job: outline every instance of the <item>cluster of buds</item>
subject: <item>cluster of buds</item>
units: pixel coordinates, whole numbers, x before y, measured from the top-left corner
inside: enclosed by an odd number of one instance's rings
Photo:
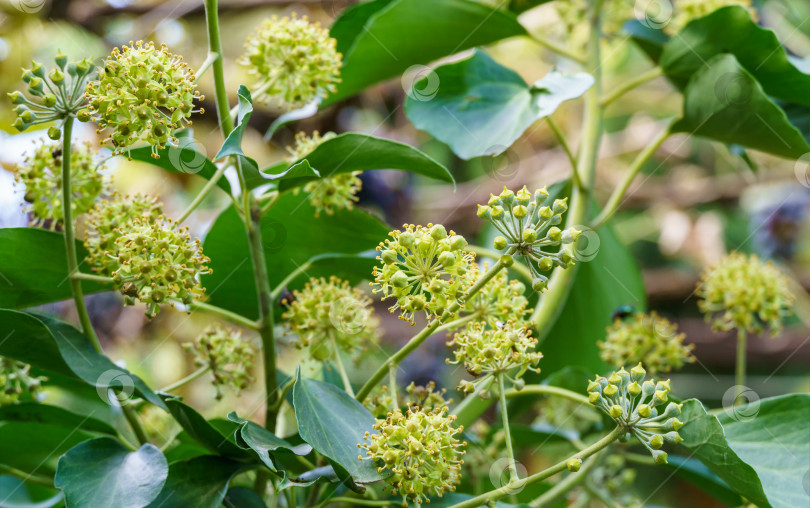
[[[616,319],[612,325],[607,327],[605,340],[598,343],[601,353],[601,357],[606,363],[617,367],[641,362],[651,375],[679,369],[685,364],[695,362],[691,352],[695,345],[684,345],[685,334],[678,332],[677,325],[653,312],[648,315],[639,312],[635,316],[623,319]]]
[[[674,3],[674,15],[664,28],[666,32],[672,35],[679,32],[690,22],[695,19],[703,17],[713,12],[722,8],[735,5],[745,7],[751,15],[752,19],[756,21],[758,18],[756,10],[752,5],[752,0],[676,0]]]
[[[282,304],[287,306],[287,311],[282,315],[289,330],[296,335],[293,345],[299,349],[308,349],[308,358],[322,363],[337,354],[336,348],[348,354],[356,354],[367,349],[368,345],[376,343],[379,335],[378,321],[371,306],[371,299],[358,289],[351,287],[347,281],[343,281],[333,276],[329,280],[312,278],[303,289],[294,291],[291,298],[282,300]]]
[[[588,384],[589,401],[612,418],[625,432],[619,439],[626,441],[633,435],[649,450],[657,464],[667,464],[667,453],[661,449],[665,443],[676,444],[683,441],[677,431],[684,425],[676,417],[680,415],[682,404],[671,402],[667,403],[670,390],[669,380],[655,382],[651,380],[645,380],[646,372],[640,363],[628,373],[624,368],[614,372],[607,378],[599,376]]]
[[[57,225],[63,222],[63,204],[61,199],[62,175],[62,149],[60,143],[41,144],[25,159],[24,164],[15,166],[15,181],[25,187],[25,200],[27,204],[23,211],[31,214],[31,225],[40,226],[48,223],[51,229],[55,229]],[[100,171],[104,168],[97,167],[89,143],[72,147],[70,158],[71,207],[73,216],[84,213],[93,208],[97,199],[108,189],[108,181]]]
[[[477,377],[476,382],[462,381],[458,388],[465,393],[472,393],[479,389],[479,395],[486,396],[486,389],[482,392],[479,388],[490,375],[502,375],[519,389],[525,384],[521,377],[528,370],[540,372],[536,366],[543,354],[535,350],[537,341],[526,326],[520,322],[507,321],[506,323],[493,329],[487,329],[484,323],[476,322],[455,336],[447,345],[455,348],[454,352],[455,360],[445,359],[448,364],[462,364],[470,374]]]
[[[735,329],[759,333],[766,327],[770,330],[771,335],[775,336],[781,333],[784,317],[788,315],[794,299],[785,276],[773,263],[760,260],[756,255],[747,256],[741,253],[733,252],[721,260],[717,266],[705,271],[698,286],[699,308],[712,322],[714,330],[727,331]]]
[[[331,216],[336,209],[352,209],[354,204],[358,199],[357,195],[362,187],[362,181],[359,177],[361,171],[353,171],[328,176],[306,183],[303,188],[311,205],[316,211],[316,218],[323,212]],[[335,133],[329,132],[321,137],[318,131],[314,131],[312,136],[308,137],[302,132],[297,133],[295,139],[296,143],[295,147],[286,147],[291,156],[286,160],[290,163],[303,159],[323,142],[335,137]],[[300,191],[300,188],[296,188],[296,193]]]
[[[543,204],[549,199],[549,193],[545,188],[537,190],[533,195],[525,186],[516,193],[506,188],[497,196],[491,195],[487,205],[479,205],[477,215],[491,223],[503,236],[497,236],[494,241],[494,247],[498,250],[508,249],[507,252],[524,258],[533,276],[532,287],[534,291],[540,292],[546,289],[548,280],[547,274],[556,266],[566,268],[573,263],[574,257],[563,247],[574,243],[581,232],[573,227],[563,230],[557,227],[562,221],[562,214],[568,209],[567,198],[554,200],[549,206]],[[560,246],[558,252],[550,252],[546,250]]]
[[[30,100],[22,91],[14,91],[7,95],[16,106],[15,111],[18,116],[13,125],[21,132],[33,125],[62,120],[76,114],[82,108],[84,101],[84,88],[89,79],[94,67],[90,60],[86,58],[78,62],[68,62],[68,57],[60,52],[55,58],[56,67],[47,72],[43,64],[32,61],[32,68],[23,70],[22,80],[28,85],[28,93],[35,98]],[[53,125],[48,131],[48,136],[55,141],[61,138],[61,129]]]
[[[379,472],[388,467],[394,474],[385,480],[393,486],[394,494],[402,495],[402,506],[407,506],[410,499],[419,505],[433,495],[442,496],[444,492],[455,490],[455,484],[459,481],[464,452],[462,448],[467,444],[457,438],[464,427],[453,428],[454,416],[447,416],[447,407],[427,412],[421,409],[408,409],[404,414],[398,409],[389,413],[385,419],[378,419],[374,426],[375,434],[366,433],[362,444],[357,446],[366,450],[366,458],[380,462]],[[364,460],[362,456],[358,456],[358,460]]]
[[[393,239],[387,239],[376,248],[381,252],[377,259],[382,261],[382,268],[375,266],[373,272],[375,278],[374,293],[381,292],[383,300],[392,296],[397,302],[389,308],[392,313],[399,308],[401,313],[400,318],[413,324],[415,313],[424,311],[428,319],[441,318],[446,311],[452,311],[471,284],[471,268],[475,256],[464,250],[467,245],[466,239],[452,231],[448,234],[444,226],[430,224],[426,227],[405,224],[404,231],[395,230],[388,234]]]
[[[0,356],[0,406],[12,404],[19,400],[22,395],[28,393],[36,400],[43,383],[48,378],[32,376],[30,372],[31,366],[12,359]]]
[[[497,273],[483,288],[465,303],[463,310],[469,314],[475,314],[478,321],[484,322],[491,328],[496,328],[508,321],[521,322],[527,312],[528,300],[524,295],[526,289],[524,284],[516,279],[509,280],[506,269]],[[481,268],[474,264],[471,271],[473,280],[478,280],[480,271],[487,272],[489,266],[485,262]]]
[[[142,140],[153,147],[153,157],[158,158],[157,150],[164,148],[169,141],[176,143],[174,131],[184,125],[191,124],[190,117],[192,113],[203,113],[202,109],[194,110],[193,100],[203,100],[196,88],[196,78],[194,73],[181,58],[169,52],[165,45],[156,48],[153,43],[138,41],[120,49],[115,48],[98,74],[97,79],[88,83],[86,89],[87,107],[79,112],[78,117],[80,121],[94,120],[100,131],[108,128],[112,130],[104,141],[112,144],[116,153],[122,153],[133,144]]]
[[[216,323],[206,328],[196,341],[191,343],[186,343],[182,346],[194,356],[194,362],[197,367],[209,369],[212,375],[212,382],[216,391],[215,399],[220,400],[223,396],[221,389],[225,385],[232,388],[238,393],[249,386],[252,381],[252,368],[255,355],[255,349],[249,341],[243,338],[240,332],[223,327],[220,323]]]
[[[324,97],[336,91],[342,59],[342,55],[336,51],[337,40],[329,37],[329,32],[318,23],[310,23],[306,16],[299,18],[294,14],[290,17],[279,18],[275,16],[263,22],[248,38],[245,45],[245,52],[239,61],[257,80],[257,88],[252,91],[254,100],[266,101],[274,97],[291,109],[303,106],[319,96]]]
[[[116,241],[135,219],[155,219],[163,213],[161,204],[153,197],[141,195],[125,196],[114,194],[111,199],[97,204],[88,214],[88,228],[85,233],[85,239],[84,244],[89,253],[87,261],[93,271],[103,276],[111,276],[118,267],[119,263],[115,254]]]
[[[434,381],[430,381],[427,385],[416,385],[413,381],[408,385],[404,396],[398,392],[397,400],[395,405],[389,386],[385,385],[376,388],[364,402],[365,407],[376,417],[384,417],[394,407],[398,408],[402,407],[417,408],[427,412],[449,406],[454,400],[445,398],[447,390],[445,388],[437,389]]]
[[[200,282],[200,275],[212,273],[206,265],[210,260],[203,255],[199,239],[192,240],[185,227],[180,227],[170,219],[161,216],[135,218],[120,231],[114,246],[114,255],[119,266],[111,276],[125,298],[125,304],[134,304],[135,299],[147,304],[146,316],[152,317],[158,313],[162,303],[180,303],[188,305],[202,298],[205,291]]]

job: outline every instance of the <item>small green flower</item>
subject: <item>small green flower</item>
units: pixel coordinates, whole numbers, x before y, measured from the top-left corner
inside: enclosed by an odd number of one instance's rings
[[[329,37],[329,31],[321,27],[319,23],[310,23],[306,16],[299,18],[294,14],[290,17],[279,18],[275,16],[265,21],[249,36],[245,45],[245,52],[239,61],[257,80],[256,88],[252,91],[254,100],[267,101],[274,97],[290,109],[300,107],[310,102],[318,96],[324,97],[336,91],[339,78],[342,55],[336,51],[336,40]]]
[[[424,311],[428,319],[441,318],[451,305],[459,300],[472,284],[471,271],[474,255],[464,250],[467,245],[466,239],[452,231],[448,234],[443,226],[430,224],[426,227],[406,224],[403,231],[395,230],[388,234],[393,239],[387,239],[377,247],[382,267],[375,266],[373,272],[375,279],[373,293],[381,292],[383,300],[392,296],[397,302],[389,308],[392,313],[399,308],[401,313],[400,318],[414,325],[414,313]]]
[[[195,342],[183,344],[183,347],[194,355],[194,362],[197,367],[208,367],[212,375],[212,382],[216,390],[216,399],[220,400],[223,396],[221,388],[228,385],[238,393],[248,387],[253,380],[252,373],[253,362],[256,354],[256,350],[250,341],[243,338],[240,332],[226,328],[219,323],[215,323],[205,329]]]
[[[89,253],[87,261],[93,271],[104,276],[111,276],[119,265],[115,251],[115,243],[118,238],[136,218],[148,218],[155,219],[162,214],[162,207],[154,197],[139,195],[125,196],[115,193],[110,200],[99,202],[88,214],[88,227],[86,231],[84,244]]]
[[[23,164],[15,166],[15,183],[25,186],[25,200],[28,204],[23,210],[31,215],[31,225],[42,226],[48,223],[51,230],[63,222],[62,190],[62,149],[59,143],[39,145],[32,154],[27,156]],[[95,165],[93,153],[88,143],[72,147],[70,159],[71,167],[71,201],[72,213],[74,217],[90,210],[94,206],[97,199],[109,189],[109,180],[102,175],[104,167]]]
[[[366,433],[363,442],[357,446],[366,450],[366,458],[379,462],[378,472],[388,468],[394,473],[384,481],[393,486],[393,492],[402,496],[402,506],[407,506],[410,500],[420,505],[434,495],[441,497],[445,491],[455,491],[455,486],[460,480],[464,452],[462,448],[467,445],[456,437],[463,431],[463,427],[453,428],[454,415],[447,416],[447,407],[428,412],[420,409],[409,409],[404,414],[398,409],[389,413],[386,419],[378,419],[374,426],[375,434]],[[358,456],[358,460],[364,460],[363,456]]]
[[[210,260],[203,255],[199,239],[192,240],[185,227],[180,227],[174,222],[162,216],[156,217],[143,216],[136,218],[121,228],[112,253],[119,265],[111,276],[125,298],[125,304],[134,304],[135,299],[147,304],[147,316],[152,317],[159,312],[161,303],[180,303],[188,305],[202,298],[205,291],[200,282],[200,275],[212,273],[206,265]]]
[[[725,257],[714,267],[705,271],[698,286],[699,308],[706,316],[707,320],[711,319],[715,330],[726,331],[737,329],[759,333],[766,327],[770,329],[771,336],[776,336],[781,334],[784,316],[788,316],[795,296],[790,292],[786,276],[771,262],[764,262],[755,255],[748,256],[734,252]]]
[[[300,349],[307,349],[311,359],[322,362],[334,356],[334,346],[349,354],[356,355],[377,342],[379,336],[378,321],[371,306],[371,300],[362,291],[352,288],[347,281],[343,281],[334,276],[328,280],[311,278],[304,289],[294,291],[292,299],[282,301],[289,308],[282,316],[289,331],[295,334],[294,346]]]
[[[494,247],[498,250],[508,249],[516,256],[523,257],[533,276],[532,288],[539,293],[547,288],[547,273],[557,266],[565,268],[573,264],[574,257],[564,248],[575,242],[582,232],[574,228],[562,230],[556,226],[562,223],[562,215],[568,208],[567,199],[557,199],[547,205],[543,205],[549,198],[548,192],[545,188],[537,190],[532,195],[525,186],[516,193],[506,188],[497,196],[491,195],[487,205],[479,205],[477,215],[481,218],[488,221],[504,235],[495,238]],[[548,249],[559,246],[558,252],[549,252]]]
[[[625,432],[621,439],[627,439],[631,436],[635,437],[650,451],[657,464],[667,464],[667,454],[661,449],[664,443],[676,444],[683,441],[677,431],[684,425],[677,418],[681,413],[682,404],[667,401],[670,390],[670,380],[655,382],[651,380],[645,380],[646,372],[640,363],[628,373],[624,368],[611,374],[608,378],[597,376],[588,386],[589,399],[591,403],[613,419]]]
[[[192,113],[204,113],[202,109],[194,111],[194,100],[203,100],[196,88],[196,78],[194,73],[180,57],[169,52],[164,44],[158,48],[151,42],[138,41],[122,48],[114,48],[112,53],[106,60],[95,81],[88,83],[86,89],[87,107],[77,115],[80,121],[94,120],[100,130],[111,129],[110,135],[102,141],[112,144],[116,153],[123,153],[134,144],[143,141],[153,147],[153,157],[158,158],[157,150],[164,148],[170,141],[178,143],[173,131],[191,123],[190,117]]]
[[[619,366],[641,362],[651,375],[679,369],[685,364],[695,362],[691,352],[694,346],[682,344],[686,335],[678,332],[677,325],[653,312],[648,315],[639,312],[632,318],[615,320],[611,326],[607,327],[605,339],[598,343],[601,353],[601,358],[610,365]]]
[[[25,394],[30,395],[34,400],[38,400],[39,392],[43,383],[48,378],[32,376],[30,372],[31,366],[13,359],[0,356],[0,407],[12,404],[16,402]]]
[[[482,289],[466,302],[463,308],[465,313],[476,315],[478,321],[484,322],[491,328],[495,328],[508,321],[521,322],[527,313],[528,300],[524,295],[526,289],[523,283],[515,279],[509,280],[507,270],[502,270],[491,279]],[[488,272],[488,266],[485,262],[480,269],[476,264],[472,264],[472,279],[477,281],[480,272]]]

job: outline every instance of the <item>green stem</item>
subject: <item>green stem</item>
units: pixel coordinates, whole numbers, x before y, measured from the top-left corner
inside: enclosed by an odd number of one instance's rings
[[[452,505],[451,508],[472,508],[484,505],[491,501],[495,501],[514,492],[519,491],[525,487],[544,480],[566,469],[568,461],[575,458],[584,459],[593,455],[609,445],[625,432],[622,427],[617,426],[613,431],[595,443],[558,463],[544,470],[524,478],[509,482],[505,485],[501,487],[471,499]]]
[[[661,67],[655,67],[641,74],[618,87],[599,102],[604,109],[626,93],[645,83],[646,83],[663,75],[663,71]]]
[[[271,297],[273,301],[276,301],[287,286],[296,278],[307,271],[311,267],[312,263],[310,261],[306,261],[291,272],[279,283],[276,286],[271,292]]]
[[[70,169],[71,159],[71,145],[74,117],[68,116],[64,121],[64,126],[62,136],[62,165],[61,163],[63,223],[67,263],[70,284],[77,313],[83,333],[91,342],[96,351],[102,352],[98,338],[92,326],[84,299],[81,281],[71,275],[78,273],[78,267],[72,209],[71,173]]]
[[[351,506],[391,506],[397,504],[396,502],[387,500],[370,500],[347,497],[333,497],[319,504],[316,508],[321,508],[330,504],[337,503],[347,503]]]
[[[213,314],[216,314],[244,327],[254,330],[259,330],[261,324],[256,321],[251,320],[231,311],[205,303],[195,301],[190,306],[191,309]]]
[[[546,119],[548,124],[567,156],[572,166],[572,173],[575,184],[579,187],[581,187],[581,183],[577,171],[576,172],[577,166],[576,158],[571,150],[566,140],[564,135],[550,115]]]
[[[6,473],[21,479],[23,483],[28,482],[52,488],[54,487],[53,479],[31,473],[27,473],[21,470],[0,463],[0,472]]]
[[[671,122],[660,134],[639,153],[628,168],[626,173],[622,181],[614,190],[601,212],[592,222],[592,227],[595,229],[600,227],[606,223],[619,208],[623,200],[625,195],[633,181],[643,166],[655,153],[664,141],[670,136],[672,124]]]
[[[206,59],[200,67],[195,73],[195,82],[199,80],[199,79],[211,66],[216,60],[220,58],[220,54],[213,52],[209,52]]]
[[[138,419],[137,414],[132,404],[122,405],[122,410],[124,415],[138,440],[141,445],[149,443],[145,432]]]
[[[266,493],[268,481],[269,481],[269,471],[263,468],[257,470],[254,482],[253,491],[263,498]]]
[[[398,366],[393,364],[389,365],[389,387],[392,403],[392,410],[395,410],[399,408],[399,402],[397,396],[397,372]]]
[[[229,106],[226,87],[225,87],[223,58],[218,58],[212,62],[212,66],[215,90],[215,98],[219,123],[223,136],[227,137],[234,128],[233,121],[229,113]],[[219,25],[217,0],[205,0],[205,8],[209,47],[209,53],[223,54]]]
[[[342,381],[346,392],[349,396],[354,397],[354,392],[349,378],[342,361],[340,354],[340,349],[338,345],[337,341],[333,335],[330,335],[330,340],[334,353],[335,357],[335,361]]]
[[[112,284],[114,280],[110,277],[101,276],[97,275],[84,273],[80,272],[76,272],[71,274],[71,278],[78,280],[85,280],[92,281],[105,284]]]
[[[529,507],[540,508],[544,506],[549,505],[556,501],[560,496],[569,491],[586,479],[589,472],[598,463],[599,459],[604,452],[604,450],[597,453],[582,463],[580,470],[576,473],[571,474],[567,476],[537,498],[529,503]]]
[[[179,223],[183,223],[200,204],[217,184],[220,179],[229,166],[227,161],[222,163],[222,164],[206,183],[204,186],[177,221]]]
[[[736,388],[735,401],[735,405],[744,403],[740,396],[745,392],[746,372],[746,348],[747,336],[745,328],[738,328],[737,333],[737,347],[735,377]]]
[[[507,390],[505,394],[506,398],[510,398],[527,395],[552,395],[562,397],[567,399],[589,407],[593,407],[588,398],[578,393],[555,386],[533,384],[524,386],[521,390],[511,389]]]
[[[582,56],[563,46],[539,34],[530,34],[531,38],[533,39],[542,46],[553,52],[582,64],[586,64],[586,59]]]
[[[499,387],[500,408],[502,417],[502,422],[508,462],[507,466],[510,474],[510,483],[519,480],[515,459],[508,416],[506,400],[506,391],[504,383],[504,373],[499,373],[497,376]]]
[[[175,382],[168,385],[160,390],[162,392],[166,392],[167,393],[175,390],[191,382],[200,377],[210,370],[210,366],[206,366],[199,369],[185,377]]]
[[[475,254],[478,256],[490,258],[497,261],[503,253],[483,247],[471,245],[467,245],[466,250]],[[517,272],[528,281],[531,282],[533,277],[529,269],[525,264],[516,261],[509,269]]]

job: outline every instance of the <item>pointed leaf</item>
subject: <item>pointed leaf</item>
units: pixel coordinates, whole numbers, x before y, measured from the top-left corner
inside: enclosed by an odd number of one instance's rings
[[[60,407],[32,402],[24,402],[0,407],[0,422],[8,421],[25,422],[59,425],[88,432],[105,434],[116,436],[117,432],[113,427],[103,421],[73,413]]]
[[[231,428],[226,434],[220,431],[195,410],[182,402],[179,398],[171,397],[165,397],[165,402],[171,414],[189,436],[211,452],[230,458],[244,460],[251,458],[250,454],[231,441],[235,427],[231,422],[225,422]]]
[[[279,438],[263,427],[253,422],[239,418],[235,412],[231,412],[228,416],[229,420],[240,425],[236,432],[236,444],[244,449],[250,449],[254,451],[265,465],[272,470],[276,472],[277,468],[272,458],[271,452],[279,450],[285,450],[294,454],[303,456],[308,454],[313,450],[309,444],[293,445],[283,439]]]
[[[192,506],[196,508],[221,508],[230,482],[245,464],[219,457],[207,455],[171,464],[169,468],[167,479],[159,495],[148,507],[153,508],[186,508]]]

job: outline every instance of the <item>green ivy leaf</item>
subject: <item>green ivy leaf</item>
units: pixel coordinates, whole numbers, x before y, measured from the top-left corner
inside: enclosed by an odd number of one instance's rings
[[[0,308],[25,308],[71,298],[72,294],[68,274],[64,234],[35,228],[0,228],[0,243],[3,247],[0,251]],[[85,294],[107,291],[111,287],[83,280],[82,285]],[[80,242],[76,242],[78,260],[83,260],[88,254]]]
[[[55,472],[58,457],[83,441],[99,436],[82,430],[64,426],[56,422],[42,423],[37,422],[3,421],[0,425],[0,433],[2,437],[0,441],[0,463],[7,465],[26,472],[52,476]]]
[[[248,487],[233,487],[228,490],[223,504],[225,507],[242,508],[267,508],[261,496]]]
[[[208,455],[193,458],[189,460],[174,463],[169,466],[168,476],[164,485],[157,498],[150,504],[148,508],[186,508],[192,506],[196,508],[221,508],[230,482],[246,464],[215,456]]]
[[[491,43],[505,38],[528,34],[514,15],[476,2],[464,0],[377,0],[349,8],[336,20],[330,32],[338,41],[338,51],[343,53],[342,81],[336,94],[327,98],[326,103],[332,103],[355,94],[372,84],[397,76],[414,64],[423,64],[466,49]]]
[[[308,454],[313,450],[309,444],[293,445],[283,439],[276,436],[263,427],[253,422],[239,418],[235,412],[231,412],[228,416],[229,420],[240,425],[235,434],[237,445],[246,450],[253,450],[264,464],[273,471],[278,471],[277,467],[273,460],[271,453],[280,450],[285,450],[297,455],[304,456]]]
[[[368,483],[384,479],[386,475],[377,471],[377,464],[370,460],[358,460],[358,444],[363,443],[365,432],[374,433],[372,426],[376,420],[364,406],[341,390],[330,384],[301,377],[299,371],[293,391],[295,413],[301,437],[317,451],[345,470],[356,483]]]
[[[664,466],[723,503],[728,506],[741,506],[743,503],[741,496],[736,492],[724,481],[701,462],[694,458],[690,458],[677,455],[669,455],[668,459],[668,463]]]
[[[50,508],[59,504],[63,501],[64,495],[60,492],[45,499],[37,501],[34,499],[41,499],[53,492],[52,489],[42,486],[34,485],[29,482],[27,483],[16,477],[8,475],[2,475],[0,478],[0,508]]]
[[[517,73],[499,64],[482,51],[476,50],[470,58],[436,68],[435,74],[425,78],[414,86],[414,90],[423,90],[427,95],[411,92],[405,100],[406,115],[415,126],[447,144],[462,159],[488,155],[498,155],[507,149],[536,121],[553,113],[562,102],[581,96],[593,85],[593,77],[586,73],[568,75],[553,71],[529,87]]]
[[[225,421],[216,422],[228,427],[226,432],[223,432],[208,421],[194,409],[182,402],[179,398],[165,397],[165,403],[174,418],[188,435],[209,451],[232,459],[247,460],[251,459],[250,453],[240,448],[232,439],[237,426],[231,422]]]
[[[73,413],[60,407],[32,402],[24,402],[0,407],[0,422],[12,421],[59,425],[73,429],[78,429],[87,432],[116,436],[117,432],[112,426],[100,420]]]
[[[105,437],[87,441],[74,447],[59,459],[54,485],[65,493],[66,505],[72,508],[94,508],[112,506],[119,508],[141,508],[147,505],[157,497],[167,479],[168,467],[165,457],[154,445],[146,444],[136,451],[130,451],[114,439]]]

